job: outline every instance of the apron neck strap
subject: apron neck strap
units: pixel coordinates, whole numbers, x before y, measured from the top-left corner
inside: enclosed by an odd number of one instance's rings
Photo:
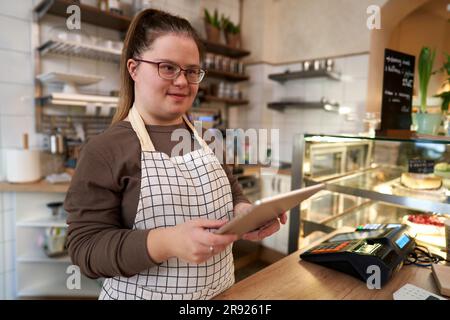
[[[145,124],[136,107],[133,105],[128,114],[129,119],[132,127],[139,139],[142,151],[156,151],[145,126]],[[204,140],[200,137],[198,133],[190,122],[184,114],[183,119],[187,125],[192,131],[195,137],[199,143],[206,151],[210,151],[209,147]]]
[[[208,145],[207,144],[201,137],[196,130],[192,124],[184,114],[183,116],[182,116],[185,122],[194,134],[195,137],[203,149],[204,149],[209,152],[211,151]]]
[[[128,116],[132,127],[139,139],[142,151],[155,151],[155,150],[154,146],[146,129],[144,122],[141,117],[136,107],[133,105],[129,112]]]

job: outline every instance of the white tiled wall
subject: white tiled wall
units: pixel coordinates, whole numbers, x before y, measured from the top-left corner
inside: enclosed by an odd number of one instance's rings
[[[250,77],[250,82],[247,86],[246,93],[250,102],[248,106],[230,109],[230,126],[236,128],[240,127],[245,129],[265,127],[280,130],[280,151],[279,160],[288,162],[292,162],[292,154],[293,136],[298,133],[355,133],[362,130],[362,120],[364,116],[367,87],[368,54],[335,58],[335,69],[343,75],[343,81],[336,81],[324,78],[299,79],[288,81],[283,84],[270,80],[267,75],[274,73],[280,73],[287,70],[294,71],[299,69],[298,64],[272,65],[263,63],[249,65],[246,69]],[[347,106],[352,110],[349,116],[332,113],[317,109],[303,109],[287,108],[282,112],[267,108],[268,103],[288,98],[292,99],[296,98],[307,101],[319,101],[322,97],[339,102],[341,106]]]
[[[0,0],[0,28],[2,32],[0,38],[0,148],[0,180],[3,180],[5,172],[4,154],[3,149],[21,144],[20,136],[25,132],[32,132],[34,127],[33,98],[33,79],[31,59],[31,10],[33,6],[33,0],[14,1]],[[0,193],[0,299],[10,299],[15,297],[15,264],[14,260],[15,242],[15,233],[14,212],[12,194],[8,193]],[[35,147],[36,141],[32,134],[30,142]]]
[[[5,156],[4,148],[19,147],[23,133],[28,133],[30,138],[30,148],[43,149],[43,136],[35,133],[34,110],[33,99],[34,95],[32,62],[33,60],[31,44],[32,30],[32,9],[40,0],[22,0],[18,1],[0,0],[0,30],[2,30],[0,39],[0,181],[4,180],[6,171]],[[15,236],[15,213],[13,195],[6,193],[0,194],[0,299],[10,299],[15,297],[15,269],[14,258]],[[89,88],[92,92],[103,93],[113,89],[118,89],[118,66],[110,63],[98,62],[75,58],[67,58],[54,55],[42,59],[42,72],[56,71],[80,73],[84,72],[105,76],[105,80]],[[204,6],[212,10],[216,8],[237,23],[239,16],[239,0],[153,0],[153,6],[187,18],[203,36],[204,30],[202,17]],[[112,40],[118,40],[119,36],[117,32],[94,26],[82,24],[82,30],[94,36],[106,38]],[[41,36],[44,41],[50,34],[50,30],[56,25],[64,25],[64,18],[47,15],[41,22]],[[80,0],[86,4],[96,5],[97,0]],[[130,4],[132,0],[122,1]]]

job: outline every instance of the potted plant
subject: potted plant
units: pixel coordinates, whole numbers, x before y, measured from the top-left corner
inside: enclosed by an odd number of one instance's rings
[[[415,122],[417,126],[417,132],[423,134],[428,134],[437,135],[442,119],[442,113],[432,113],[427,110],[428,87],[430,78],[433,73],[432,70],[436,52],[427,47],[423,47],[420,52],[418,66],[419,84],[420,106],[419,111],[413,117],[413,123]]]
[[[205,24],[206,36],[208,41],[213,42],[219,43],[220,41],[220,32],[221,24],[218,15],[217,9],[214,10],[214,14],[211,15],[211,13],[205,7],[204,12],[204,20]]]
[[[235,24],[227,17],[222,16],[221,18],[221,22],[222,28],[224,31],[226,43],[229,46],[235,48],[239,48],[241,40],[240,35],[240,26]]]

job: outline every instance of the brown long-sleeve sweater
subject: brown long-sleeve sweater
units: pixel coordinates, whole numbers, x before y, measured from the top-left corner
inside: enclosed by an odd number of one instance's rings
[[[147,235],[150,230],[132,230],[137,210],[140,191],[141,167],[141,149],[139,141],[129,122],[122,121],[113,125],[102,133],[90,139],[82,148],[76,170],[64,203],[65,210],[69,213],[67,221],[68,225],[68,249],[73,263],[79,266],[82,272],[87,276],[93,278],[101,277],[126,276],[131,276],[154,265],[147,251]],[[179,141],[171,141],[171,133],[176,129],[189,127],[184,124],[165,126],[145,126],[148,132],[156,150],[171,155],[173,148]],[[231,170],[223,164],[231,186],[234,206],[240,202],[248,202],[242,191],[238,182],[233,176]],[[198,143],[194,143],[194,138],[192,144],[193,149],[199,148]]]

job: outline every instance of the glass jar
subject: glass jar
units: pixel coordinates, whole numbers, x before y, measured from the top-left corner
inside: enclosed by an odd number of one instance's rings
[[[115,13],[121,15],[123,14],[123,10],[121,8],[121,4],[120,0],[109,0],[108,3],[109,11],[113,13]]]
[[[238,64],[238,73],[243,75],[244,73],[245,75],[244,63],[241,61],[239,61]]]
[[[219,70],[219,72],[222,68],[222,58],[224,58],[220,55],[215,55],[214,58],[214,68],[215,70]]]
[[[230,59],[230,72],[234,73],[238,73],[238,61],[235,59]]]
[[[210,53],[207,53],[205,57],[204,63],[204,67],[207,69],[214,69],[214,54]]]
[[[226,72],[230,72],[230,58],[224,56],[222,59],[221,70]]]

